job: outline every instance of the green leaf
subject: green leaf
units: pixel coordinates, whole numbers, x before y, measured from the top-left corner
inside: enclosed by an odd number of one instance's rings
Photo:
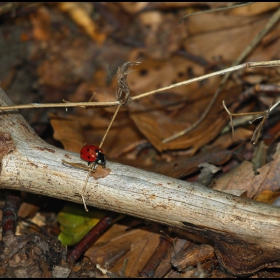
[[[58,221],[60,224],[60,228],[61,232],[58,237],[61,242],[63,246],[70,246],[75,244],[81,240],[99,221],[102,218],[106,215],[106,211],[97,210],[86,212],[83,206],[78,204],[70,203],[66,205],[58,215]]]

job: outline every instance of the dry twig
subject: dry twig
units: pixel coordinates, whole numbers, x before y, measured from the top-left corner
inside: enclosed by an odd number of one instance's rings
[[[187,85],[192,83],[201,81],[215,76],[224,75],[228,73],[232,72],[246,68],[271,67],[275,67],[280,66],[280,60],[271,60],[273,61],[249,62],[245,63],[231,67],[218,71],[191,79],[178,83],[173,84],[169,86],[155,90],[140,94],[131,98],[132,101],[140,99],[150,95],[165,91],[181,86]],[[108,102],[80,102],[66,103],[68,104],[62,103],[56,103],[40,104],[36,103],[20,105],[0,106],[0,111],[11,111],[19,109],[44,108],[58,108],[77,107],[81,106],[92,107],[110,107],[114,106],[119,105],[119,101],[112,101]]]
[[[226,106],[225,101],[223,101],[223,106],[225,110],[226,110],[230,117],[230,121],[232,130],[232,137],[234,137],[234,129],[232,116],[236,116],[255,115],[261,115],[248,123],[252,124],[255,120],[262,119],[261,121],[256,128],[251,139],[251,142],[255,145],[257,142],[264,123],[265,121],[269,116],[270,112],[278,106],[280,102],[280,100],[277,102],[267,110],[266,110],[262,112],[258,112],[240,113],[231,113],[227,107]]]

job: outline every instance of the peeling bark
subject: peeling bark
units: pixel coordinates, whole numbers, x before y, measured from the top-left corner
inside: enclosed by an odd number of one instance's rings
[[[111,171],[105,178],[91,177],[88,183],[85,195],[87,204],[100,208],[130,215],[168,225],[206,237],[212,241],[219,261],[223,268],[235,275],[247,275],[256,271],[263,267],[280,267],[280,242],[278,237],[280,233],[280,208],[212,190],[193,183],[187,182],[113,162],[107,162],[108,167]],[[83,163],[78,154],[59,149],[48,144],[38,137],[25,121],[18,111],[2,111],[0,115],[0,160],[1,166],[0,188],[5,189],[11,189],[49,196],[78,203],[82,203],[80,195],[83,187],[87,172],[82,170],[63,165],[61,160]],[[11,101],[0,88],[0,105],[11,105]],[[103,170],[96,170],[97,174]]]

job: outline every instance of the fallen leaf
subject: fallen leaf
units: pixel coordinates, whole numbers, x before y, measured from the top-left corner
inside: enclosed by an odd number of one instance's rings
[[[177,256],[171,260],[173,266],[177,268],[178,271],[181,271],[187,268],[192,266],[196,266],[198,262],[202,263],[214,257],[214,249],[212,246],[205,244],[201,244],[203,245],[198,245],[190,246],[190,248],[186,248],[186,250],[182,252]]]
[[[216,180],[214,180],[212,187],[215,190],[222,191],[235,189],[236,190],[240,189],[244,190],[245,189],[248,193],[248,197],[251,198],[255,194],[253,189],[252,188],[252,183],[255,176],[252,163],[248,162],[249,161],[244,161],[234,169],[227,173],[222,177]]]
[[[115,233],[119,236],[113,237],[110,241],[108,238],[104,238],[110,242],[104,244],[102,239],[102,243],[98,244],[98,243],[86,251],[86,256],[90,258],[92,262],[99,263],[102,267],[106,267],[106,261],[110,266],[114,265],[110,271],[118,275],[123,268],[124,263],[125,259],[128,259],[127,265],[125,271],[124,270],[125,277],[137,277],[138,273],[146,263],[149,258],[156,249],[159,243],[159,238],[160,234],[150,231],[146,229],[137,229],[125,231],[121,228],[119,232]],[[118,259],[116,265],[112,261],[112,256],[110,256],[110,252],[115,252],[114,256],[118,256],[119,253],[122,258]]]
[[[100,219],[104,217],[106,212],[99,210],[95,209],[95,211],[86,212],[82,205],[68,203],[57,215],[58,222],[60,223],[60,228],[61,232],[58,237],[61,242],[63,246],[73,245],[80,241],[89,231],[92,227],[98,223]]]
[[[60,91],[67,92],[70,87],[70,92],[74,91],[77,84],[91,79],[93,70],[91,65],[93,58],[98,52],[98,48],[95,43],[88,40],[82,37],[78,37],[74,39],[66,41],[60,45],[50,45],[48,50],[49,56],[48,58],[39,63],[38,69],[39,81],[40,85],[51,88],[50,93],[45,95],[45,102],[48,102],[49,98],[52,97],[52,102],[55,97],[53,95],[53,89],[60,89]],[[64,97],[64,95],[59,101]]]
[[[164,110],[166,108],[161,105],[157,99],[150,99],[146,98],[144,105],[136,104],[138,105],[130,104],[135,107],[130,111],[130,116],[133,120],[139,129],[153,145],[158,151],[191,148],[190,156],[192,155],[200,148],[215,138],[220,132],[223,126],[226,124],[227,120],[226,112],[222,110],[221,106],[223,98],[234,98],[231,93],[235,93],[239,91],[237,88],[227,91],[223,91],[217,99],[214,105],[206,118],[202,121],[200,125],[187,134],[167,143],[163,143],[162,140],[179,132],[185,129],[198,119],[204,111],[213,96],[205,97],[194,102],[189,102],[175,115],[168,116]],[[157,103],[158,105],[157,110],[153,110]]]
[[[135,14],[139,12],[145,8],[148,4],[150,2],[119,2],[118,4],[127,12],[131,14]]]
[[[258,170],[257,169],[262,167],[266,162],[267,155],[267,151],[268,147],[264,144],[264,141],[260,141],[255,150],[254,151],[251,161],[253,165],[254,170]]]
[[[255,176],[253,183],[255,195],[256,195],[262,192],[263,190],[278,191],[280,186],[279,170],[280,162],[280,144],[278,144],[277,149],[273,157],[273,161],[270,162],[258,169],[256,170],[259,174]]]
[[[51,20],[50,15],[48,11],[45,7],[41,6],[36,10],[37,11],[30,15],[30,20],[33,26],[33,37],[35,40],[44,41],[48,41],[51,37]]]
[[[214,187],[212,188],[216,190],[235,189],[246,189],[248,192],[248,197],[252,198],[259,194],[265,190],[274,191],[274,192],[278,191],[280,186],[279,182],[280,180],[279,176],[280,154],[280,144],[278,144],[277,149],[275,153],[272,161],[266,164],[257,170],[257,174],[254,173],[252,163],[245,161],[236,168],[214,182]]]
[[[190,36],[184,41],[184,48],[195,55],[199,55],[203,54],[203,57],[208,61],[213,61],[213,59],[225,61],[234,61],[251,42],[261,31],[269,20],[271,14],[264,16],[255,18],[253,17],[243,17],[231,15],[223,13],[211,13],[203,15],[203,22],[201,19],[202,15],[198,16],[193,16],[188,19]],[[277,43],[275,43],[264,49],[262,46],[257,47],[246,59],[246,61],[262,61],[269,60],[273,55],[277,53]]]
[[[157,164],[155,168],[152,169],[152,171],[158,173],[175,178],[181,178],[186,176],[199,170],[199,164],[207,162],[208,163],[216,165],[221,165],[227,162],[231,157],[233,152],[228,150],[215,150],[211,151],[205,152],[189,158],[184,158],[176,159],[171,162],[167,163],[161,163]]]
[[[151,10],[146,12],[138,14],[137,20],[140,24],[140,27],[143,34],[145,45],[145,53],[149,58],[158,59],[162,60],[163,59],[171,58],[173,54],[181,48],[181,45],[188,35],[188,22],[183,22],[178,26],[178,17],[175,17],[173,12],[167,11],[165,14],[158,10]]]
[[[91,5],[87,5],[87,3],[73,2],[60,2],[56,4],[60,10],[68,14],[73,20],[76,24],[82,27],[91,38],[99,44],[102,45],[104,41],[106,38],[106,34],[99,33],[97,30],[97,26],[96,24],[92,19],[90,15],[90,10]]]
[[[234,137],[232,137],[232,133],[231,131],[225,134],[218,137],[212,144],[208,145],[207,145],[202,149],[205,151],[219,148],[220,149],[225,149],[233,145],[243,141],[251,139],[253,132],[254,131],[240,127],[238,127],[238,128],[234,130]]]
[[[79,122],[75,120],[71,119],[60,118],[54,115],[51,115],[50,120],[52,126],[54,131],[54,138],[62,143],[64,147],[64,149],[70,151],[79,153],[81,149],[87,141],[82,128]]]
[[[277,192],[268,190],[264,190],[254,199],[257,201],[270,204],[273,204],[276,199],[280,197],[280,192]]]
[[[250,17],[248,16],[253,16],[265,13],[270,11],[279,7],[279,3],[267,2],[260,2],[258,3],[253,3],[250,5],[245,6],[235,9],[230,10],[229,13],[235,15],[243,16]]]

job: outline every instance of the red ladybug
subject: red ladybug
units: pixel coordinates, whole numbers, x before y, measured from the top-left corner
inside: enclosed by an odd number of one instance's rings
[[[106,163],[105,156],[102,149],[94,145],[86,145],[81,149],[80,154],[81,159],[82,159],[88,162],[88,165],[90,165],[90,163],[94,162],[94,169],[96,165],[99,164],[104,168],[106,167]]]

